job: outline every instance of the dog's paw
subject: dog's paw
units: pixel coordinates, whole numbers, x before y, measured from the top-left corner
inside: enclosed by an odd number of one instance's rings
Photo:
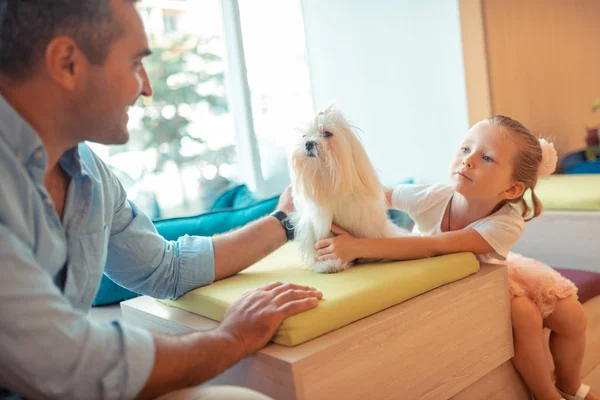
[[[349,263],[343,263],[338,259],[333,260],[328,260],[321,262],[317,262],[309,266],[309,269],[319,273],[335,273],[340,272],[348,268]]]

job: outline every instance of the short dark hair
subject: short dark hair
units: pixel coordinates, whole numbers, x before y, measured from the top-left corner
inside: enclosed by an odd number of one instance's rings
[[[55,37],[64,35],[72,38],[84,53],[91,63],[101,66],[107,58],[109,45],[122,34],[122,30],[114,20],[108,0],[0,0],[0,74],[13,77],[24,77],[35,69],[43,56],[47,46]],[[136,0],[129,0],[132,4]]]

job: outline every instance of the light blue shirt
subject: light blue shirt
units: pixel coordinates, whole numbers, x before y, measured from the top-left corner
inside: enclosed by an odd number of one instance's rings
[[[116,282],[137,292],[160,298],[175,298],[194,288],[211,283],[214,279],[214,255],[211,238],[185,236],[176,241],[167,241],[158,235],[151,221],[132,203],[127,200],[125,190],[103,162],[83,143],[65,152],[59,163],[70,177],[63,220],[59,219],[50,196],[43,183],[43,175],[47,165],[47,155],[38,136],[27,122],[0,95],[0,325],[0,389],[0,398],[19,398],[15,393],[27,398],[86,399],[128,399],[136,396],[148,378],[154,362],[154,343],[150,332],[122,323],[99,323],[88,320],[86,316],[97,291],[103,271]]]

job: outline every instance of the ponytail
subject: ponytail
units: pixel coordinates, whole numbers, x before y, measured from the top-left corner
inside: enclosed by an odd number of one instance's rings
[[[533,205],[533,211],[529,206],[523,195],[519,198],[518,203],[521,208],[521,214],[526,223],[537,217],[542,213],[543,207],[541,202],[535,193],[533,188],[531,188],[531,201]],[[533,215],[530,214],[533,212]]]

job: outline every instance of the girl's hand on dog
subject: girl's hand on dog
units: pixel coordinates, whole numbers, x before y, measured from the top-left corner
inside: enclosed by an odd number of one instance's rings
[[[318,241],[315,245],[318,257],[314,260],[318,262],[333,259],[338,259],[343,263],[349,262],[355,260],[358,256],[356,253],[356,247],[358,239],[336,225],[332,223],[331,232],[336,236]]]

